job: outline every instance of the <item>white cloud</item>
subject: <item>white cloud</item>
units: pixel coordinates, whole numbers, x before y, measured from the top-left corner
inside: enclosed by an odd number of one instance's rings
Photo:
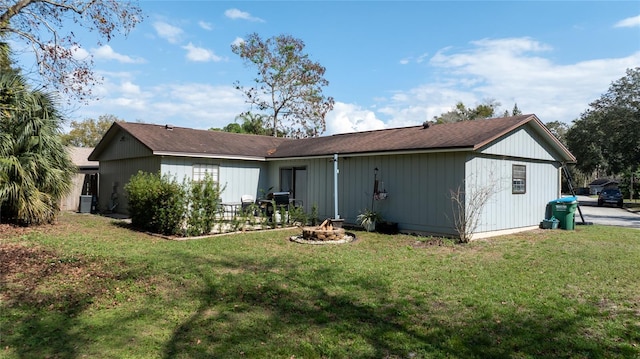
[[[209,31],[213,30],[213,25],[211,23],[203,21],[199,21],[198,24],[202,29]]]
[[[135,64],[136,63],[143,63],[146,61],[141,58],[135,58],[125,55],[120,54],[116,52],[108,45],[104,45],[98,48],[92,49],[92,53],[96,59],[113,60],[123,63]]]
[[[425,61],[424,60],[428,58],[429,54],[427,53],[425,53],[417,57],[416,61],[417,63],[421,63]]]
[[[342,133],[354,132],[381,129],[386,127],[384,122],[376,117],[375,113],[369,110],[363,109],[359,106],[352,104],[347,104],[339,102],[336,102],[332,111],[327,114],[326,121],[327,131],[322,135],[328,135]]]
[[[262,19],[257,17],[252,16],[250,13],[242,11],[238,9],[234,8],[225,11],[225,16],[233,20],[237,20],[238,19],[250,21],[255,22],[266,22]]]
[[[556,121],[570,122],[587,109],[588,104],[605,92],[611,83],[625,75],[625,70],[640,64],[640,51],[621,58],[606,58],[560,64],[554,61],[555,54],[550,46],[530,38],[508,38],[504,39],[484,39],[472,42],[465,48],[442,48],[415,71],[424,71],[432,80],[412,88],[394,92],[386,98],[376,98],[377,106],[363,107],[357,104],[337,101],[333,110],[327,116],[327,135],[339,133],[416,125],[450,110],[459,100],[471,108],[486,99],[494,99],[502,104],[499,115],[506,109],[511,110],[515,102],[524,113],[535,113],[543,122]],[[142,86],[135,78],[135,73],[121,72],[117,73],[100,73],[105,79],[104,83],[94,88],[94,92],[101,100],[83,107],[79,118],[96,117],[105,114],[113,114],[128,121],[139,120],[156,123],[172,123],[179,126],[198,128],[222,127],[234,121],[236,115],[248,109],[243,95],[230,85],[218,86],[200,83],[166,84],[155,86]],[[190,44],[183,47],[188,51],[194,50],[194,58],[208,59],[213,53]],[[234,42],[243,41],[238,37]],[[417,72],[416,77],[423,75]]]
[[[242,94],[231,86],[215,86],[201,83],[169,84],[147,87],[136,84],[133,74],[129,73],[101,73],[105,80],[102,84],[94,89],[100,99],[80,108],[72,119],[96,118],[101,115],[112,114],[129,122],[140,121],[151,123],[164,124],[168,123],[180,126],[202,129],[208,129],[212,127],[220,128],[234,121],[235,117],[247,108]]]
[[[425,61],[428,57],[428,53],[425,53],[416,57],[411,56],[404,58],[399,61],[400,64],[403,65],[410,64],[408,63],[414,62],[419,64]]]
[[[130,95],[141,95],[141,91],[139,86],[134,84],[130,81],[126,81],[121,84],[121,89],[123,94]]]
[[[157,21],[152,25],[156,31],[157,35],[162,38],[167,40],[169,42],[174,44],[179,42],[183,34],[183,30],[180,28],[161,21]]]
[[[192,83],[188,84],[159,86],[152,89],[154,95],[153,102],[150,106],[151,110],[149,115],[153,116],[155,122],[175,123],[180,122],[182,126],[207,129],[213,127],[222,127],[234,121],[235,117],[246,109],[245,101],[241,94],[231,86],[214,86],[205,84]]]
[[[438,81],[395,93],[377,112],[387,117],[387,125],[391,127],[419,124],[451,109],[460,100],[468,106],[474,106],[488,99],[493,99],[503,104],[498,114],[511,109],[515,102],[524,113],[535,113],[543,122],[556,121],[571,122],[587,109],[588,104],[605,92],[611,82],[623,76],[627,68],[635,67],[640,61],[640,51],[626,57],[584,61],[572,64],[558,64],[540,55],[552,52],[552,47],[529,38],[508,38],[504,39],[485,39],[472,42],[470,48],[454,51],[451,47],[440,50],[431,58],[429,72],[433,73]]]
[[[196,62],[209,62],[211,61],[216,62],[223,61],[222,57],[216,55],[213,51],[193,45],[192,42],[182,48],[188,51],[186,56],[188,60]]]
[[[615,28],[626,27],[640,27],[640,15],[632,17],[631,17],[624,19],[620,21],[615,24],[614,25]]]
[[[91,54],[87,51],[81,47],[75,45],[72,49],[73,55],[72,55],[75,60],[79,61],[83,61],[88,60],[91,56]]]
[[[232,43],[232,45],[238,46],[239,45],[244,42],[246,41],[244,39],[240,37],[236,37]]]

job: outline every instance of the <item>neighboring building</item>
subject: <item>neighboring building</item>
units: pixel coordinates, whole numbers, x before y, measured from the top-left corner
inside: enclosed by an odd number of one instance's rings
[[[589,190],[591,195],[598,195],[603,189],[608,188],[617,188],[619,183],[618,181],[607,178],[599,178],[589,183]]]
[[[491,191],[492,197],[481,212],[476,238],[510,231],[536,228],[544,217],[546,203],[560,196],[561,167],[564,162],[575,162],[574,156],[552,135],[534,114],[512,117],[371,131],[302,139],[290,139],[135,123],[115,122],[88,158],[100,162],[100,209],[126,212],[127,205],[123,187],[132,175],[140,171],[170,174],[178,179],[197,178],[210,172],[223,188],[222,202],[239,202],[242,195],[251,195],[258,199],[271,191],[287,191],[309,211],[313,205],[317,206],[321,218],[340,217],[347,223],[355,223],[358,214],[372,206],[388,221],[397,222],[400,231],[427,234],[456,235],[453,223],[451,192],[459,190],[468,193],[477,190]],[[374,192],[374,179],[379,192],[386,192],[385,197]]]
[[[90,161],[88,158],[94,149],[93,148],[73,147],[67,147],[73,162],[77,168],[77,173],[73,176],[72,185],[72,189],[69,194],[61,201],[60,208],[62,210],[80,211],[80,204],[81,196],[91,196],[91,203],[93,203],[94,199],[93,197],[98,195],[98,185],[99,161]],[[88,211],[91,211],[91,204]],[[87,207],[82,207],[83,210]]]

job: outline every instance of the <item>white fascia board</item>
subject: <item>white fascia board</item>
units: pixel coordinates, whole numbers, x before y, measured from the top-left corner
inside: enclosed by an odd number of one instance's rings
[[[171,152],[160,151],[154,151],[153,154],[155,155],[162,156],[183,157],[202,158],[223,159],[236,160],[259,161],[263,162],[267,160],[263,157],[258,157],[238,155],[222,155],[218,154],[198,153]]]

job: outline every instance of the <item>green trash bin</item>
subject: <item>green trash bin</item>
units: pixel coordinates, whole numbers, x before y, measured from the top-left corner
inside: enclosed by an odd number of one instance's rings
[[[576,197],[562,197],[549,202],[551,206],[553,215],[556,218],[560,221],[559,226],[561,229],[570,230],[575,230],[575,212],[578,205],[578,201]]]

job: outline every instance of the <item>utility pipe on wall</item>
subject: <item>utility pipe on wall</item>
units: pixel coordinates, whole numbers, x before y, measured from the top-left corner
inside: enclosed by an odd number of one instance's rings
[[[334,170],[334,218],[336,219],[340,219],[340,216],[338,212],[338,175],[339,171],[338,164],[338,154],[334,154],[333,160]]]

